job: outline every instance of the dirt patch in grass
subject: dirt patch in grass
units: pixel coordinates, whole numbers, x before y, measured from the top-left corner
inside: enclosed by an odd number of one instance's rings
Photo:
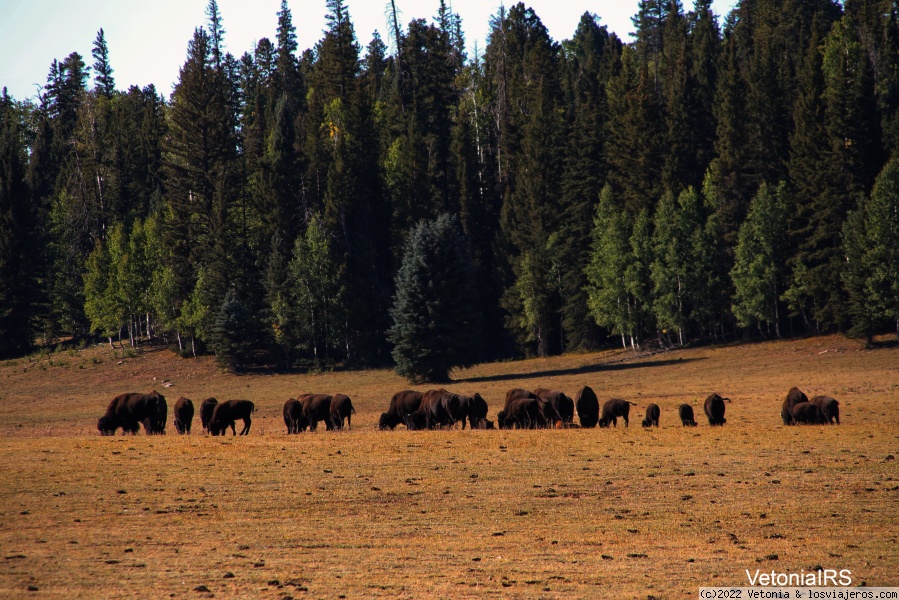
[[[159,349],[124,357],[105,348],[0,363],[0,446],[4,459],[0,480],[0,597],[253,597],[277,599],[311,597],[693,597],[702,585],[748,585],[745,570],[808,572],[816,567],[852,570],[853,584],[898,585],[899,457],[899,352],[894,348],[865,349],[854,341],[835,336],[783,342],[690,349],[642,357],[619,351],[485,365],[456,373],[453,391],[482,393],[495,416],[505,389],[551,387],[572,394],[589,384],[601,398],[620,397],[633,401],[631,427],[597,430],[380,432],[375,426],[391,395],[408,385],[390,371],[234,376],[220,372],[212,359],[186,360]],[[170,408],[178,396],[252,399],[258,408],[250,437],[216,437],[176,435],[170,422],[167,435],[101,438],[95,423],[114,394],[155,388],[167,396]],[[286,398],[304,391],[345,392],[357,408],[352,431],[286,436],[280,411]],[[779,417],[780,402],[793,384],[810,394],[829,394],[840,400],[843,426],[783,427]],[[709,428],[702,412],[702,399],[713,390],[729,398],[725,427]],[[638,425],[649,401],[662,407],[661,428],[646,431]],[[694,405],[699,427],[680,428],[675,409],[682,401]]]

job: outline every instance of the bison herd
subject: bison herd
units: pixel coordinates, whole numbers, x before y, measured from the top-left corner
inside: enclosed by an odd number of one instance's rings
[[[495,422],[487,418],[489,408],[485,399],[478,393],[467,395],[451,392],[442,388],[425,391],[404,390],[394,394],[378,422],[379,430],[391,430],[402,424],[410,430],[452,428],[457,424],[474,429],[512,429],[617,427],[619,417],[628,428],[630,408],[636,403],[616,398],[606,400],[601,407],[596,392],[586,385],[572,398],[561,391],[539,388],[532,391],[519,388],[508,390]],[[125,393],[113,398],[97,425],[101,435],[114,435],[120,427],[124,433],[136,434],[142,424],[147,434],[164,434],[168,410],[165,398],[155,390],[149,394]],[[327,430],[339,430],[351,426],[351,415],[355,413],[351,399],[343,394],[321,394],[305,393],[285,401],[283,409],[284,423],[289,434],[316,430],[319,422],[324,422]],[[249,434],[255,407],[250,400],[229,400],[219,403],[214,397],[201,401],[199,412],[203,430],[214,436],[225,435],[228,428],[237,436],[236,421],[243,420],[240,436]],[[782,405],[781,416],[785,425],[804,424],[840,424],[838,401],[829,396],[816,396],[810,399],[796,387],[790,389]],[[192,400],[180,396],[174,406],[174,427],[179,434],[189,434],[195,411]],[[703,408],[710,426],[724,426],[727,399],[713,392],[705,400]],[[643,428],[658,427],[662,410],[656,403],[649,403],[642,424]],[[692,405],[682,403],[677,409],[683,427],[697,426]],[[576,413],[580,425],[573,422]]]

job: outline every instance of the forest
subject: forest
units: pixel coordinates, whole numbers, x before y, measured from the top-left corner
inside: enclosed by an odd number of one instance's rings
[[[187,356],[214,352],[227,368],[391,365],[399,351],[421,351],[408,331],[453,354],[453,364],[588,350],[615,344],[635,348],[840,332],[867,338],[899,328],[899,2],[878,0],[741,0],[728,15],[715,15],[708,0],[687,9],[677,0],[641,0],[629,43],[585,12],[569,40],[554,41],[535,12],[522,3],[497,10],[484,49],[469,50],[460,18],[439,0],[434,19],[401,23],[393,0],[386,36],[359,42],[345,0],[327,0],[327,28],[314,48],[300,50],[286,0],[277,14],[277,40],[262,39],[240,57],[225,51],[227,17],[209,0],[206,22],[195,29],[170,98],[150,86],[119,88],[102,28],[89,59],[74,52],[51,63],[45,86],[35,101],[0,95],[0,357],[14,357],[62,340],[125,344],[164,343]]]

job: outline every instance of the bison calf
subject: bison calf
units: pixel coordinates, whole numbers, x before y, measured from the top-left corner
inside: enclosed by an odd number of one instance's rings
[[[823,416],[828,424],[833,424],[834,422],[838,425],[840,424],[839,411],[839,402],[833,398],[828,396],[819,395],[811,399],[810,402],[819,408]]]
[[[630,426],[628,418],[629,414],[630,406],[636,406],[636,404],[631,402],[620,399],[610,399],[603,404],[602,411],[602,415],[598,422],[600,428],[606,428],[610,425],[617,427],[617,418],[622,417],[626,427]]]
[[[792,415],[793,421],[797,424],[827,424],[828,422],[824,415],[821,411],[818,406],[810,402],[800,403],[793,407]]]
[[[660,409],[658,405],[654,403],[650,403],[647,407],[646,412],[646,416],[642,423],[642,427],[653,427],[651,426],[659,427]]]
[[[681,404],[678,409],[679,417],[682,422],[682,426],[697,426],[694,416],[694,412],[692,407],[687,404]]]
[[[201,423],[203,430],[208,432],[213,413],[218,403],[217,398],[211,397],[201,401],[200,412]]]

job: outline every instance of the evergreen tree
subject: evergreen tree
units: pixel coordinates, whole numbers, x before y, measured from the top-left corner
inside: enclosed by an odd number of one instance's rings
[[[34,256],[38,254],[37,231],[30,192],[26,179],[26,167],[27,163],[25,129],[21,110],[4,88],[0,97],[0,357],[5,358],[22,353],[31,347],[33,340],[32,321],[35,315],[38,298]]]
[[[478,335],[480,320],[475,308],[475,291],[473,287],[473,267],[467,245],[456,218],[445,214],[432,221],[421,221],[411,232],[396,281],[396,296],[390,312],[393,322],[389,335],[394,345],[393,353],[398,373],[414,382],[447,382],[453,368],[470,366],[477,359]]]
[[[96,89],[107,99],[111,98],[115,90],[115,82],[112,74],[113,70],[109,61],[109,53],[102,27],[98,32],[93,46],[92,55],[94,59],[93,69],[95,73],[94,80],[96,85]]]
[[[241,372],[254,361],[253,353],[258,347],[257,335],[259,330],[255,323],[255,315],[241,299],[236,290],[232,288],[227,293],[215,317],[210,334],[212,341],[212,348],[219,362],[229,370],[233,372]]]

